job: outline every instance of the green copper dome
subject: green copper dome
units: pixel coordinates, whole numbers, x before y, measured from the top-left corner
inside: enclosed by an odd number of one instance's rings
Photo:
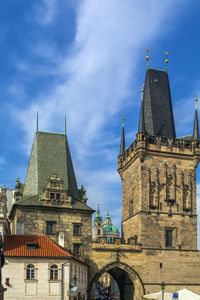
[[[118,233],[119,232],[117,228],[113,225],[103,225],[103,232],[109,232]]]

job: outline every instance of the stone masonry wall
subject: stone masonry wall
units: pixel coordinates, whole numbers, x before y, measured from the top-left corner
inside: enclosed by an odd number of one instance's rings
[[[35,208],[28,209],[22,208],[21,209],[17,208],[15,217],[14,222],[15,226],[13,234],[16,234],[16,223],[18,217],[24,217],[24,221],[25,235],[46,235],[46,222],[48,221],[55,222],[54,234],[48,236],[54,241],[58,243],[59,232],[64,232],[64,244],[65,248],[73,250],[73,244],[81,244],[81,257],[88,258],[91,250],[92,230],[91,215],[80,211],[74,211],[70,210],[66,211],[62,210],[50,210],[47,208],[43,209]],[[81,228],[81,232],[80,235],[73,235],[73,224],[80,224]]]

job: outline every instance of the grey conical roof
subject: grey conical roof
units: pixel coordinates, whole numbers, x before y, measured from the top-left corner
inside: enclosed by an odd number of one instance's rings
[[[143,104],[144,106],[144,120],[145,130],[148,135],[160,136],[164,136],[174,138],[176,137],[174,121],[171,99],[170,87],[169,84],[168,73],[165,71],[153,69],[148,69],[146,73]]]
[[[194,123],[193,134],[193,139],[195,140],[199,140],[199,131],[198,116],[197,108],[196,106],[195,113]]]
[[[68,190],[71,197],[75,199],[80,200],[80,198],[78,190],[74,171],[69,148],[67,138],[65,134],[61,134],[44,132],[36,132],[32,148],[26,179],[23,195],[23,197],[40,195],[43,191],[43,190],[47,185],[47,178],[53,175],[56,170],[59,177],[61,177],[64,182],[63,187]]]

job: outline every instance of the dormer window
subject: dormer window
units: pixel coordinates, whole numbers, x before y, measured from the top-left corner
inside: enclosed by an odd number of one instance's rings
[[[38,248],[38,244],[27,244],[27,250],[34,250]]]

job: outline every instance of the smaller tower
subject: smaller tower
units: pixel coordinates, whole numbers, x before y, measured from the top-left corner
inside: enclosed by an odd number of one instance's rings
[[[195,105],[195,113],[194,122],[193,135],[193,139],[195,140],[199,140],[199,129],[198,118],[197,103],[198,99],[196,96],[195,100],[196,104]]]
[[[125,150],[125,139],[124,124],[124,114],[122,114],[122,132],[121,139],[120,150],[120,154],[118,155],[123,155]]]
[[[100,214],[99,203],[98,206],[97,213],[94,220],[93,231],[93,239],[96,240],[101,237],[103,237],[103,222],[102,218]]]
[[[138,131],[138,133],[145,133],[145,129],[144,116],[144,106],[143,99],[144,89],[144,85],[143,83],[143,88],[141,89],[142,95],[141,103],[140,116]]]

